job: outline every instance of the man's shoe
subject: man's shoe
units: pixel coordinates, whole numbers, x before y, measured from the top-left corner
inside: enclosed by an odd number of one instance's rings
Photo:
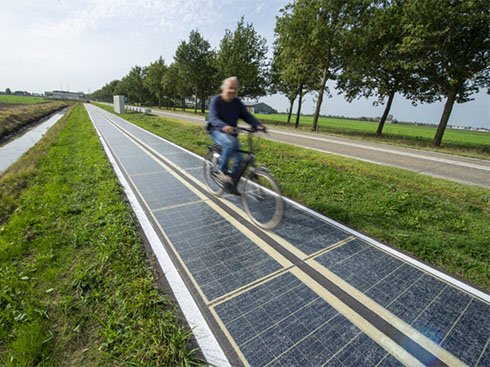
[[[227,175],[220,171],[217,175],[216,175],[218,179],[226,183],[232,184],[233,182],[232,178],[228,175]]]

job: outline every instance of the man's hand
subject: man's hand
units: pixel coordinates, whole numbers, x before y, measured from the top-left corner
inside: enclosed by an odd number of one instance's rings
[[[223,133],[230,134],[234,134],[235,132],[235,128],[231,126],[227,125],[228,126],[225,126],[221,129]]]

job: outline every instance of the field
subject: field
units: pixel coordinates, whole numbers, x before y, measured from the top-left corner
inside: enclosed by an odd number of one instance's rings
[[[337,119],[321,117],[319,120],[320,131],[334,134],[345,135],[356,138],[375,140],[380,142],[397,144],[441,151],[450,153],[474,156],[485,159],[490,159],[490,133],[466,130],[446,129],[444,135],[441,147],[436,149],[431,146],[437,127],[394,124],[385,124],[381,138],[374,136],[379,123],[342,119]],[[294,127],[295,116],[291,117],[292,123],[286,126],[287,115],[283,114],[254,114],[258,119],[267,123],[279,124],[282,126]],[[300,121],[300,129],[311,130],[313,118],[312,116],[301,116]]]
[[[487,243],[490,236],[490,190],[484,188],[459,184],[391,167],[386,167],[270,141],[258,139],[257,160],[272,170],[285,195],[327,216],[455,275],[459,276],[483,288],[490,289],[490,248]],[[133,113],[121,116],[132,122],[198,154],[205,155],[207,145],[212,142],[201,126],[164,118]],[[112,107],[100,106],[111,112]]]
[[[22,104],[37,104],[46,103],[50,101],[42,97],[22,96],[11,95],[7,95],[1,94],[0,97],[0,103]]]

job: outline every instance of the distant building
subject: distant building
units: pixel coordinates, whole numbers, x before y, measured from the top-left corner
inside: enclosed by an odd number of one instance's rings
[[[270,114],[277,113],[277,110],[274,109],[270,106],[264,103],[244,102],[244,104],[248,111],[253,114],[254,113]]]
[[[30,93],[26,91],[15,91],[13,94],[17,96],[30,96]]]
[[[46,90],[45,95],[48,98],[65,99],[69,99],[80,100],[85,98],[85,94],[83,92],[79,92],[59,91],[55,90],[51,92]]]

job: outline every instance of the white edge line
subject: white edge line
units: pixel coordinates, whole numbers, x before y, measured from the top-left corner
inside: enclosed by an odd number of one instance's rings
[[[208,363],[218,366],[231,366],[231,365],[208,325],[194,300],[170,258],[154,229],[123,174],[122,173],[94,121],[89,113],[90,118],[96,130],[100,140],[119,180],[145,234],[172,290],[186,319],[189,324]]]
[[[488,303],[490,303],[490,296],[485,293],[458,280],[433,268],[398,251],[362,234],[313,210],[286,197],[283,197],[285,201],[292,205],[297,207],[304,211],[337,227],[377,247],[382,249],[387,252],[435,276],[440,278],[453,285],[464,290],[469,293],[484,300]],[[125,122],[129,123],[143,131],[144,131],[174,146],[203,160],[204,158],[178,145],[167,140],[132,123],[128,121],[124,120]]]

